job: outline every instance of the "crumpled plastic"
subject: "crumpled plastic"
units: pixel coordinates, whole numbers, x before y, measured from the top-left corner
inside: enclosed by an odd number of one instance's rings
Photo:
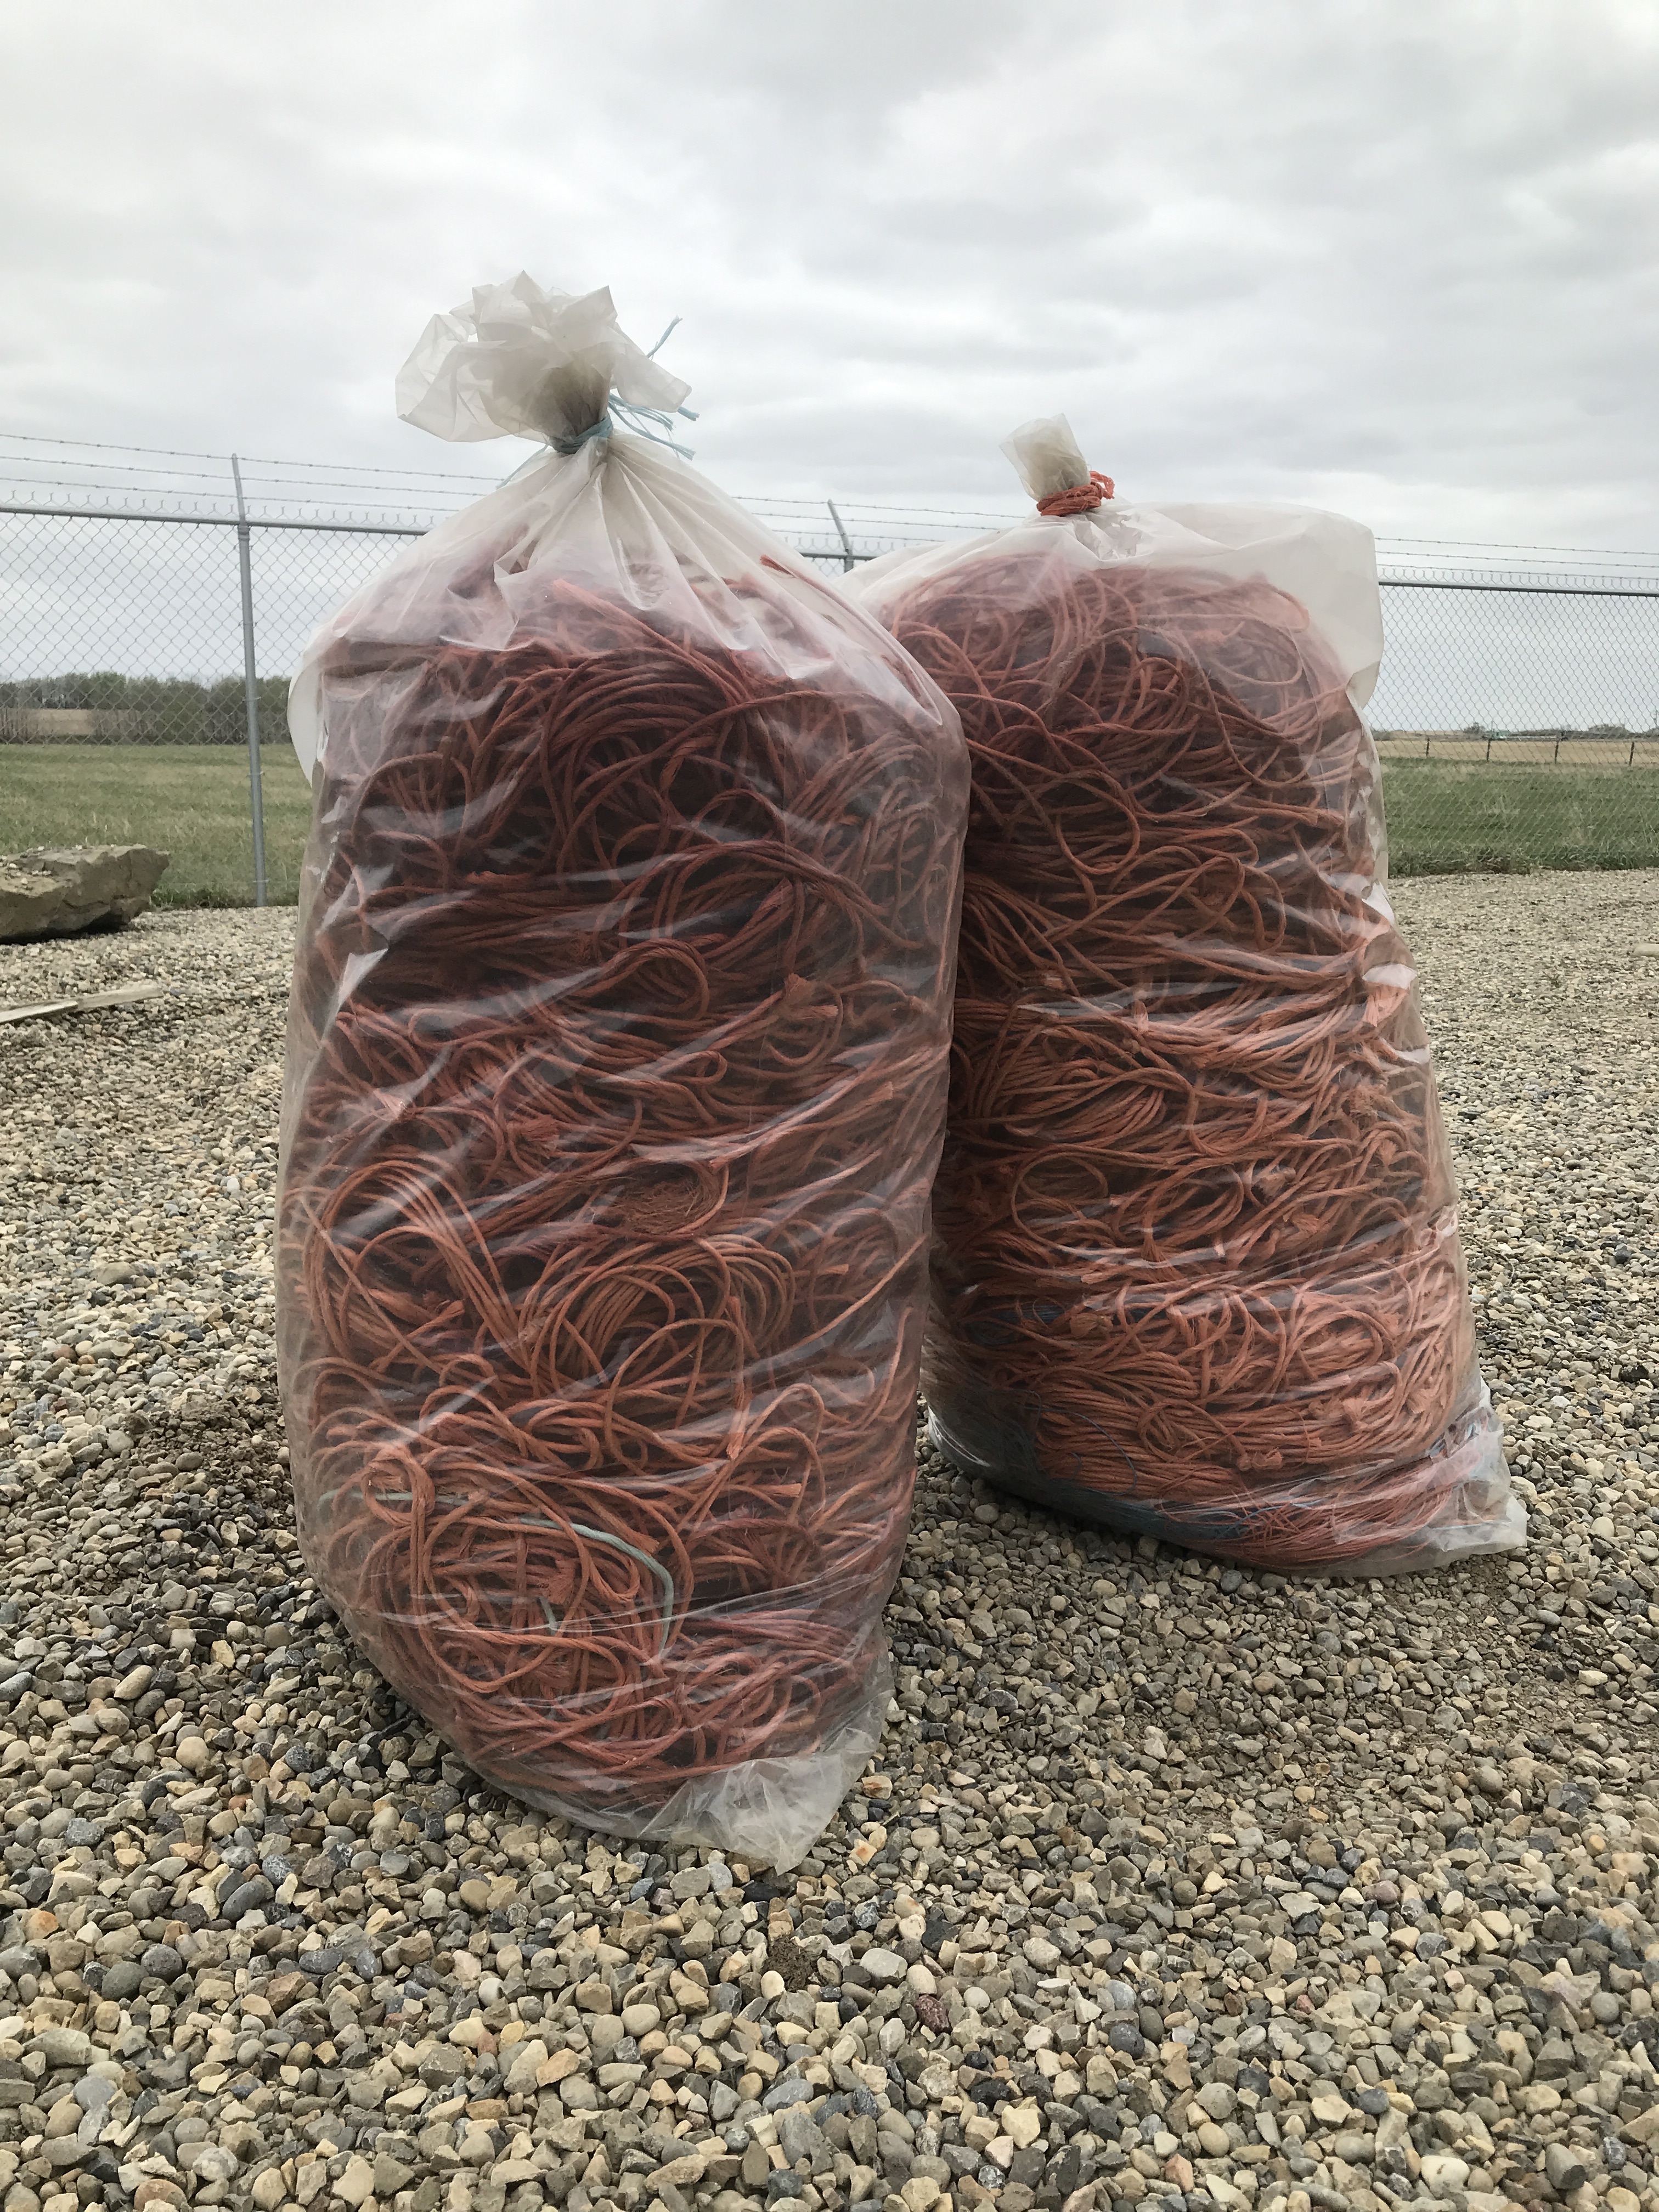
[[[473,441],[514,434],[557,442],[584,432],[602,416],[611,394],[630,407],[673,415],[682,408],[691,387],[648,356],[620,330],[608,287],[580,296],[545,291],[523,272],[507,283],[475,288],[470,301],[433,317],[396,379],[397,406],[402,418],[447,441]]]

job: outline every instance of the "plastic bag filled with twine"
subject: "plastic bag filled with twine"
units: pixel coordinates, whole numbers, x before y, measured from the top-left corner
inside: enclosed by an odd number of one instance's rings
[[[934,1299],[924,1376],[935,1441],[961,1468],[1049,1505],[1265,1567],[1375,1575],[1519,1544],[1525,1516],[1510,1492],[1498,1424],[1480,1375],[1449,1154],[1409,957],[1388,897],[1380,771],[1363,714],[1382,649],[1370,534],[1332,515],[1277,508],[1127,507],[1057,418],[1026,425],[1006,447],[1038,508],[1027,523],[969,542],[884,556],[848,582],[946,692],[964,722],[973,775],[947,1139],[935,1197]]]
[[[402,412],[447,435],[538,434],[547,448],[501,488],[424,538],[323,629],[294,685],[293,732],[314,786],[287,1059],[278,1250],[279,1347],[304,1553],[364,1651],[483,1776],[543,1808],[647,1839],[714,1844],[785,1867],[808,1849],[879,1735],[891,1682],[878,1623],[905,1539],[925,1297],[927,1197],[942,1133],[967,768],[956,716],[885,633],[704,480],[665,441],[688,389],[621,335],[606,293],[571,300],[520,278],[434,321],[398,383]]]

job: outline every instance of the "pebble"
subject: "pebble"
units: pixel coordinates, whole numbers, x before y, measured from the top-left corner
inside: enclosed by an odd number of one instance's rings
[[[901,1954],[877,1945],[866,1950],[860,1961],[865,1973],[878,1988],[903,1979],[907,1964]]]
[[[1629,957],[1659,877],[1634,873],[1401,884],[1455,1145],[1482,1348],[1534,1528],[1527,1553],[1387,1584],[1287,1581],[1079,1528],[966,1482],[923,1443],[910,1547],[888,1612],[896,1680],[888,1733],[813,1852],[785,1876],[727,1856],[593,1836],[514,1803],[473,1777],[349,1644],[297,1553],[275,1393],[269,1248],[290,914],[161,914],[119,936],[0,954],[9,998],[35,1000],[154,975],[178,994],[77,1021],[0,1029],[0,2212],[250,2203],[265,2211],[738,2212],[786,2201],[807,2212],[1377,2212],[1403,2203],[1659,2212],[1659,1698],[1658,1318],[1659,976]]]

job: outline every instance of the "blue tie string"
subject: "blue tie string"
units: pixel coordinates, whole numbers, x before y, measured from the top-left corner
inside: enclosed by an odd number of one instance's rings
[[[550,441],[555,451],[564,455],[573,454],[593,439],[610,436],[618,423],[612,417],[619,418],[621,425],[690,459],[694,451],[666,434],[673,428],[674,417],[661,410],[633,406],[612,396],[605,414],[581,432],[568,438],[555,438]],[[682,406],[677,412],[692,421],[698,419],[695,412]]]

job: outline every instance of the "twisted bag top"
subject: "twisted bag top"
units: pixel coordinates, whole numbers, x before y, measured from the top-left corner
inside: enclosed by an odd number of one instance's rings
[[[1371,532],[1348,518],[1316,509],[1250,503],[1130,502],[1117,496],[1111,478],[1091,469],[1065,416],[1028,421],[1001,446],[1036,509],[1025,521],[968,538],[896,551],[864,564],[844,580],[848,594],[886,615],[901,597],[933,577],[956,574],[989,555],[1030,565],[1030,588],[1040,594],[1053,575],[1102,568],[1192,571],[1243,582],[1262,579],[1297,605],[1354,709],[1363,709],[1374,688],[1384,645]]]
[[[301,1531],[307,1556],[362,1647],[481,1771],[535,1803],[626,1834],[719,1844],[785,1867],[810,1847],[879,1735],[891,1681],[878,1624],[908,1522],[925,1289],[927,1200],[941,1139],[967,769],[955,715],[889,636],[684,464],[671,439],[686,390],[617,331],[608,294],[569,300],[520,279],[433,323],[398,383],[408,417],[461,438],[533,431],[550,447],[503,487],[424,538],[323,629],[295,685],[295,738],[316,783],[289,1045],[279,1246],[279,1339]]]

